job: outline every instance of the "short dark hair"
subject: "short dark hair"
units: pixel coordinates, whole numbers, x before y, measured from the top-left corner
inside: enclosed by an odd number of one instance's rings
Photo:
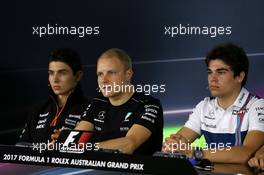
[[[49,63],[53,61],[59,61],[67,64],[72,70],[74,75],[77,71],[78,71],[82,70],[82,66],[79,53],[76,51],[72,49],[68,48],[58,48],[53,50],[52,50],[49,57]]]
[[[245,72],[245,76],[242,82],[242,86],[244,86],[246,84],[249,67],[249,63],[248,58],[244,50],[240,47],[239,46],[232,43],[225,43],[217,46],[208,53],[205,60],[206,65],[208,66],[211,60],[218,60],[216,59],[222,60],[225,64],[229,65],[234,73],[234,77],[238,76],[241,72]]]

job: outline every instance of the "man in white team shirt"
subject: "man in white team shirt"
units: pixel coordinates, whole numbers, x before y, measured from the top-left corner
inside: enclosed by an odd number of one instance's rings
[[[227,43],[218,46],[211,51],[207,56],[205,60],[207,66],[208,78],[208,86],[212,96],[212,98],[206,98],[197,105],[190,116],[184,127],[178,132],[165,139],[163,146],[163,152],[174,152],[179,151],[191,157],[198,159],[208,159],[214,162],[233,163],[246,163],[253,154],[264,144],[264,100],[257,97],[248,92],[244,87],[247,79],[249,64],[248,59],[243,49],[231,43]],[[204,135],[206,140],[206,149],[196,148],[189,146],[193,141],[202,135]],[[178,144],[187,144],[185,147]]]

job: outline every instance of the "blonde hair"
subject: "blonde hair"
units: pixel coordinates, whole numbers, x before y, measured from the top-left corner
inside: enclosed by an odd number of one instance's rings
[[[124,66],[125,70],[132,69],[132,62],[130,56],[124,51],[120,49],[116,48],[112,48],[107,50],[101,54],[97,61],[97,63],[99,59],[109,57],[107,58],[112,58],[114,57],[119,59],[120,61]]]

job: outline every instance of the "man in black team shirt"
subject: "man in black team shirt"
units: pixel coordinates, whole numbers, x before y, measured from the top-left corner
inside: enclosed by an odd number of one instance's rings
[[[163,130],[163,111],[159,100],[141,93],[134,92],[134,88],[130,82],[133,74],[131,60],[129,56],[122,50],[114,48],[115,49],[109,49],[100,56],[97,62],[97,74],[99,87],[104,97],[100,97],[94,98],[85,111],[81,122],[77,125],[75,129],[82,130],[93,130],[94,132],[93,138],[100,148],[117,149],[123,153],[128,154],[138,154],[151,155],[156,151],[160,151],[162,146]],[[53,135],[53,139],[58,136]]]
[[[50,95],[48,99],[44,102],[40,104],[33,108],[33,111],[29,115],[28,121],[20,137],[19,142],[40,143],[47,143],[53,133],[55,128],[68,128],[73,129],[80,120],[83,113],[89,101],[83,96],[79,81],[81,80],[83,74],[79,54],[75,51],[71,49],[66,48],[62,48],[53,50],[50,55],[48,67],[49,91]]]

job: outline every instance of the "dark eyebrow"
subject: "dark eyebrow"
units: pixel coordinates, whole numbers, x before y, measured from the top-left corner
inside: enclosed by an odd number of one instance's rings
[[[65,69],[62,69],[58,70],[58,72],[68,72],[70,70]]]
[[[57,72],[68,72],[70,70],[64,69],[61,69],[57,70]],[[49,68],[48,72],[56,72],[54,70],[50,69]]]
[[[225,68],[218,68],[220,69],[216,69],[216,71],[229,71],[231,69]],[[207,68],[207,71],[213,71],[209,68]]]
[[[229,69],[227,68],[218,68],[220,69],[216,69],[216,71],[229,71]]]

